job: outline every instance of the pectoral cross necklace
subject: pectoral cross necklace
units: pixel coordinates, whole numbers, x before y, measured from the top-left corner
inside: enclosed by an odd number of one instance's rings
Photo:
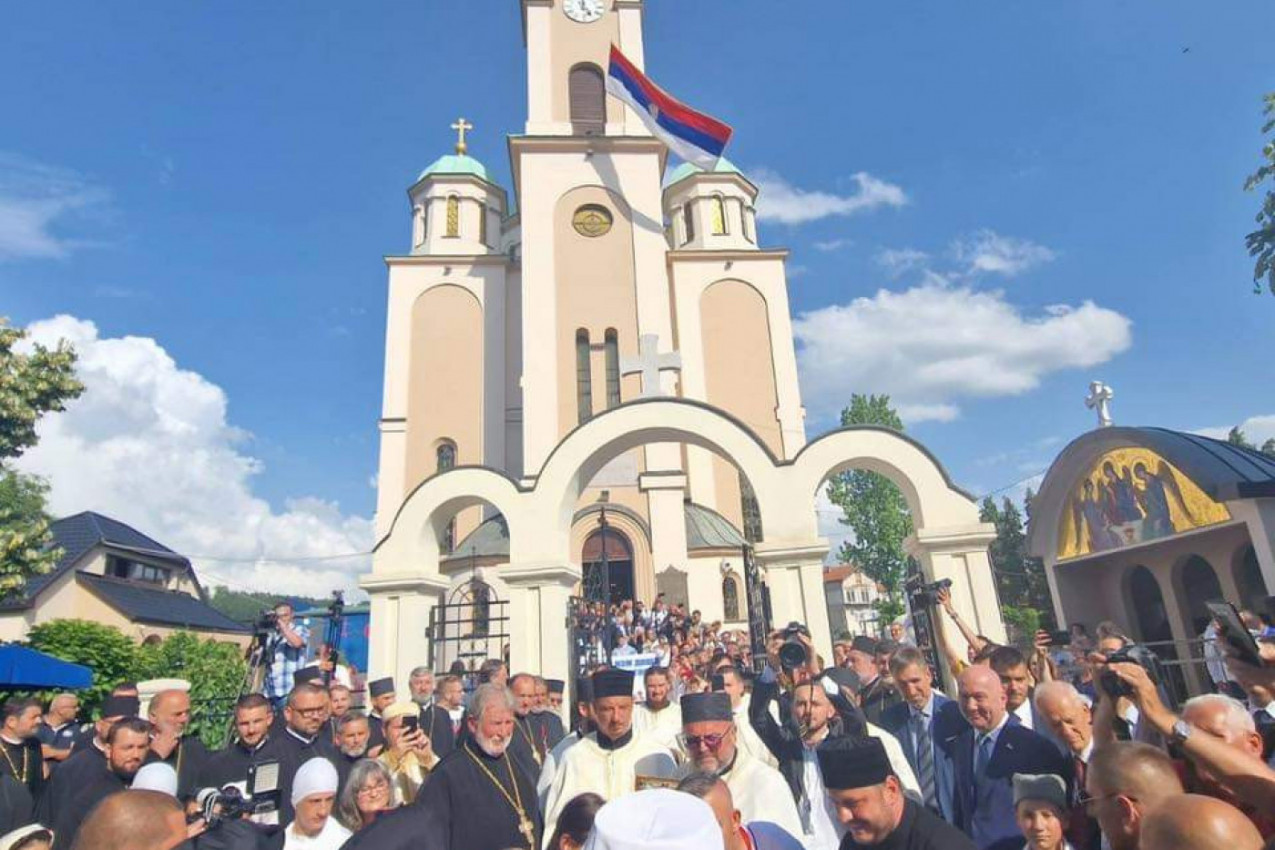
[[[490,769],[466,746],[465,751],[470,758],[496,787],[518,816],[518,829],[527,842],[529,850],[534,850],[535,846],[534,824],[527,814],[522,802],[520,790],[510,762],[507,755],[503,753],[499,760],[504,762],[509,773],[512,795]]]

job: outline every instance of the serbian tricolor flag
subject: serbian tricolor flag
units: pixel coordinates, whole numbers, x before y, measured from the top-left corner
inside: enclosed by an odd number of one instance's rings
[[[659,87],[631,63],[613,44],[610,53],[610,65],[606,85],[607,91],[634,109],[650,131],[682,159],[708,171],[713,170],[733,132],[729,126],[680,102]]]

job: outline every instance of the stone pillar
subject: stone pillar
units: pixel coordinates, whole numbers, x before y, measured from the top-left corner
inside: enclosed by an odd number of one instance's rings
[[[1180,582],[1175,580],[1171,563],[1167,567],[1152,570],[1153,575],[1159,585],[1167,616],[1176,653],[1179,661],[1186,661],[1190,656],[1190,642],[1193,637],[1188,618],[1188,609],[1187,600],[1183,599],[1178,592]],[[1201,665],[1191,663],[1180,665],[1188,690],[1192,694],[1208,693],[1211,689],[1205,685],[1201,675]]]
[[[510,620],[507,631],[512,635],[510,648],[510,673],[526,672],[567,681],[572,680],[571,634],[568,626],[569,600],[581,577],[580,567],[568,564],[564,566],[548,565],[525,566],[513,565],[502,569],[500,575],[510,590]]]
[[[998,643],[1004,643],[1007,638],[987,547],[996,537],[995,527],[988,523],[976,523],[964,526],[937,528],[920,528],[904,542],[907,552],[919,562],[927,582],[950,578],[952,601],[958,612],[979,633]]]
[[[678,469],[662,472],[647,472],[639,476],[639,489],[647,495],[651,528],[653,575],[671,566],[683,570],[687,570],[688,562],[684,500],[688,477]]]
[[[428,634],[430,610],[442,602],[449,583],[446,577],[415,575],[380,575],[372,574],[360,580],[360,586],[369,593],[371,600],[369,643],[368,668],[365,672],[369,680],[385,676],[393,676],[403,683],[413,667],[428,663],[431,657],[431,644]]]
[[[759,567],[764,570],[766,584],[770,592],[773,627],[780,628],[792,621],[804,623],[810,631],[816,651],[823,656],[826,663],[831,664],[832,643],[823,584],[823,562],[829,550],[828,541],[820,539],[805,545],[784,544],[761,542],[755,548],[755,556]]]
[[[1275,592],[1275,498],[1261,498],[1226,503],[1235,518],[1244,520],[1251,540],[1266,587]]]

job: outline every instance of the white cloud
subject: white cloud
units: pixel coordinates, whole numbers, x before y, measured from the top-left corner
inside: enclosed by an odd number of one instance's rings
[[[824,241],[817,241],[813,243],[814,249],[823,252],[833,252],[849,246],[853,244],[853,240],[841,238]]]
[[[64,258],[76,249],[93,243],[69,234],[76,220],[103,213],[108,194],[73,171],[46,165],[12,154],[0,152],[0,261],[34,258]]]
[[[877,264],[881,266],[893,277],[898,277],[911,270],[924,267],[929,262],[929,255],[925,252],[909,248],[901,249],[884,249],[878,252],[874,258]]]
[[[951,253],[955,260],[965,266],[967,274],[997,274],[1007,277],[1013,277],[1036,266],[1052,261],[1057,256],[1051,249],[1024,239],[1004,236],[989,229],[983,229],[951,243]]]
[[[852,175],[859,189],[851,195],[842,195],[816,190],[806,190],[795,187],[777,173],[764,169],[758,169],[749,174],[760,190],[756,213],[761,220],[777,221],[786,224],[800,224],[832,216],[845,216],[882,207],[900,207],[909,202],[903,189],[862,172]]]
[[[1252,416],[1237,424],[1249,442],[1260,447],[1266,440],[1275,439],[1275,414]],[[1233,426],[1215,426],[1197,429],[1195,433],[1219,439],[1225,440]]]
[[[249,436],[229,423],[225,391],[197,373],[181,369],[154,339],[140,337],[102,338],[93,322],[61,315],[30,325],[31,340],[51,345],[66,338],[79,353],[78,372],[87,390],[62,413],[46,416],[39,425],[40,443],[19,459],[21,469],[46,477],[51,485],[50,508],[58,516],[91,509],[126,522],[194,560],[199,571],[210,583],[232,583],[235,587],[318,596],[337,588],[353,591],[358,574],[369,569],[368,557],[316,561],[307,559],[369,551],[374,540],[371,520],[342,513],[337,504],[311,497],[291,499],[278,512],[253,492],[253,478],[263,470],[262,463],[242,449]],[[264,558],[294,558],[289,561],[268,561]]]
[[[803,395],[814,416],[830,416],[847,403],[852,393],[888,393],[907,419],[947,421],[959,414],[958,401],[969,398],[1017,395],[1037,387],[1044,376],[1060,370],[1094,366],[1127,349],[1131,343],[1131,322],[1125,316],[1087,301],[1077,306],[1054,305],[1039,315],[1027,315],[1006,301],[1002,292],[983,292],[931,282],[899,292],[882,290],[875,295],[801,314],[794,322]]]

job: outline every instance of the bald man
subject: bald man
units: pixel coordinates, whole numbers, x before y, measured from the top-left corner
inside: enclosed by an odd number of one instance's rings
[[[999,675],[989,667],[973,666],[962,672],[958,679],[958,705],[969,726],[956,737],[954,749],[954,822],[983,850],[1018,850],[1022,845],[1022,835],[1017,824],[1012,779],[1014,774],[1055,774],[1063,778],[1072,794],[1072,765],[1048,739],[1018,723],[1011,722],[1006,691]]]
[[[1263,843],[1261,836],[1248,817],[1231,805],[1211,797],[1191,794],[1172,797],[1148,812],[1141,834],[1141,848],[1171,848],[1175,850],[1261,850]]]
[[[119,792],[108,797],[96,806],[80,828],[71,850],[172,850],[186,841],[187,833],[185,818],[181,805],[171,796],[156,791],[139,790]]]
[[[209,751],[198,737],[186,734],[191,720],[191,702],[188,692],[178,689],[162,690],[152,698],[148,710],[148,717],[154,728],[150,750],[147,762],[161,761],[172,766],[178,775],[178,798],[184,800],[193,798],[198,789],[197,780],[210,756]]]
[[[1146,813],[1172,797],[1180,797],[1183,793],[1183,786],[1172,761],[1164,751],[1146,744],[1129,742],[1118,742],[1095,750],[1088,766],[1085,791],[1089,814],[1097,819],[1111,850],[1137,850]]]

